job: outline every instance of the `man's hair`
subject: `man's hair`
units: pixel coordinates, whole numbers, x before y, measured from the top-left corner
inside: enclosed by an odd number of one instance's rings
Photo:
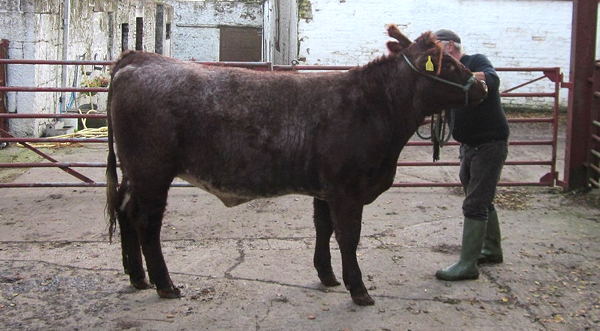
[[[445,45],[446,44],[450,44],[448,43],[452,42],[455,48],[462,54],[463,53],[463,49],[462,44],[454,41],[444,40],[439,40],[439,42],[440,42]]]
[[[453,41],[456,43],[461,43],[461,38],[454,32],[450,30],[446,29],[440,29],[434,33],[438,40],[445,41]]]
[[[438,40],[444,44],[446,44],[452,41],[457,50],[462,54],[463,52],[460,36],[453,31],[451,30],[445,29],[441,29],[437,31],[434,34]]]

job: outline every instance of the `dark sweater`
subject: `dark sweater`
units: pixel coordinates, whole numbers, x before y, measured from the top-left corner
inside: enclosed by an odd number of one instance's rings
[[[509,135],[509,126],[500,102],[499,88],[500,80],[494,68],[486,56],[479,54],[473,55],[463,55],[460,61],[462,63],[473,72],[484,72],[486,83],[488,87],[488,95],[484,101],[476,106],[457,109],[453,110],[454,122],[453,136],[455,140],[465,144],[475,146],[484,143],[497,140],[507,140]]]

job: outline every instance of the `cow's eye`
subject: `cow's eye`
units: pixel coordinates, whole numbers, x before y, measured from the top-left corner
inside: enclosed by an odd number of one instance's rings
[[[447,62],[446,62],[443,67],[443,69],[449,72],[452,72],[456,70],[456,66],[454,64]]]

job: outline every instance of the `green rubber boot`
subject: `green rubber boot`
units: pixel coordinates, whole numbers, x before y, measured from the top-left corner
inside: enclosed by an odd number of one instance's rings
[[[476,220],[465,217],[464,221],[460,259],[457,263],[436,272],[436,278],[442,280],[453,281],[471,279],[477,279],[479,275],[479,271],[477,265],[478,258],[481,251],[486,231],[486,221]]]
[[[503,263],[503,257],[501,245],[501,235],[498,217],[497,212],[494,210],[489,212],[488,217],[487,228],[486,235],[484,240],[483,247],[479,256],[478,263],[481,264],[485,264],[487,263],[492,264]]]

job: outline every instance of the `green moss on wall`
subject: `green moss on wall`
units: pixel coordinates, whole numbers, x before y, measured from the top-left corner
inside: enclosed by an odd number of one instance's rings
[[[299,19],[303,19],[307,21],[308,22],[312,20],[313,19],[312,8],[311,2],[308,0],[298,0],[298,15]]]

